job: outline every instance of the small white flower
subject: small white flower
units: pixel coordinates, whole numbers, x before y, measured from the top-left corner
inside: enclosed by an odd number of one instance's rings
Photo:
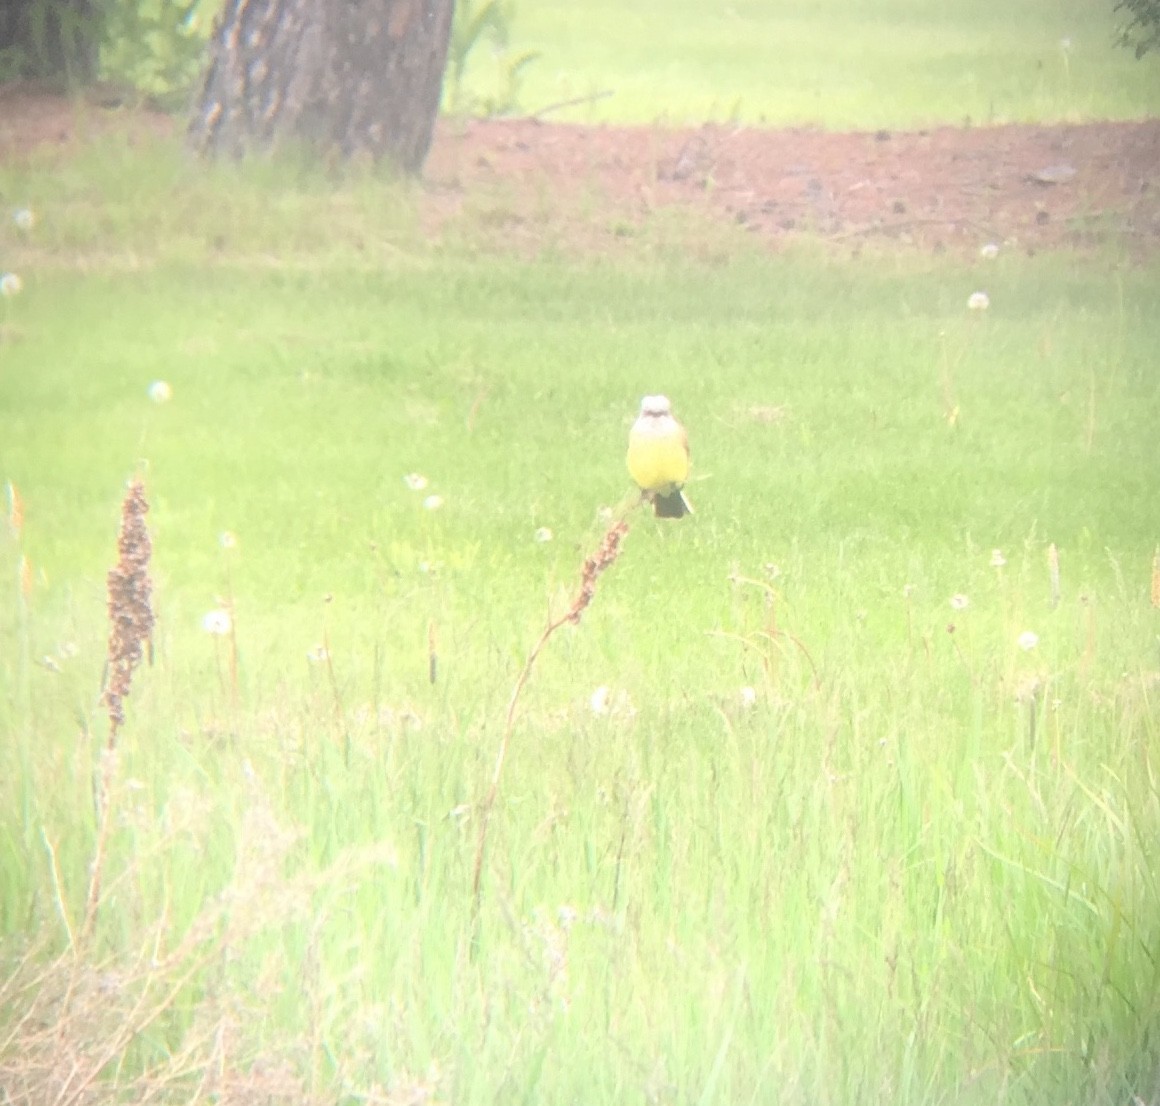
[[[172,397],[173,392],[171,386],[168,382],[161,380],[156,380],[149,386],[148,393],[149,397],[155,404],[163,404],[169,401]]]
[[[988,294],[984,291],[976,291],[969,296],[967,303],[968,308],[973,311],[983,311],[989,308],[990,301]]]
[[[1019,648],[1024,651],[1031,651],[1037,646],[1039,639],[1037,634],[1032,631],[1028,630],[1021,633],[1017,640]]]
[[[992,550],[990,561],[991,567],[997,568],[1001,568],[1005,566],[1007,562],[1000,549],[997,548]]]
[[[232,628],[232,620],[229,611],[222,609],[217,609],[209,612],[204,616],[202,622],[203,630],[211,635],[220,636],[228,635]]]
[[[534,540],[538,543],[547,543],[553,541],[553,534],[550,528],[544,527],[540,527],[535,531]]]
[[[1000,247],[997,243],[992,241],[985,244],[981,247],[979,253],[982,258],[988,260],[993,260],[998,256]]]
[[[23,283],[20,277],[16,273],[10,272],[5,272],[0,277],[0,295],[7,297],[15,296],[21,292],[23,288]]]
[[[578,911],[572,906],[568,904],[563,904],[558,907],[557,914],[557,921],[561,929],[568,930],[575,924],[579,917]]]
[[[237,545],[237,539],[235,534],[230,531],[223,531],[219,536],[219,545],[224,549],[234,549]]]
[[[14,224],[19,230],[27,232],[32,230],[36,221],[35,213],[28,207],[14,209],[12,213],[12,220]]]
[[[952,596],[949,602],[952,609],[961,611],[966,609],[969,605],[969,598],[964,594],[959,593]]]
[[[592,713],[599,715],[603,715],[607,713],[609,709],[610,690],[607,686],[601,685],[592,693],[589,703]]]
[[[444,504],[444,500],[442,496],[435,494],[425,497],[422,505],[425,510],[432,511],[439,510]]]
[[[404,476],[403,480],[407,487],[414,491],[420,491],[425,489],[428,485],[428,481],[426,477],[415,471]]]
[[[744,708],[751,708],[757,703],[757,694],[755,689],[750,686],[743,686],[740,690],[740,695],[741,703]]]

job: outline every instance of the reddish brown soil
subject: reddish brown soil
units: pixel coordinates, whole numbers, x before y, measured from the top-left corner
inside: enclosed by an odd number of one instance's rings
[[[425,203],[432,224],[445,225],[463,212],[488,222],[516,247],[551,242],[598,249],[631,239],[657,213],[693,211],[704,221],[725,221],[774,246],[803,231],[850,245],[898,240],[931,249],[973,250],[989,240],[1028,250],[1118,242],[1137,254],[1160,250],[1160,120],[1073,125],[940,128],[917,132],[842,133],[707,126],[696,130],[556,124],[527,120],[452,120],[441,124],[427,165]],[[0,162],[19,157],[34,147],[70,147],[79,135],[128,124],[131,135],[171,134],[178,124],[164,116],[73,103],[12,86],[0,89]],[[1052,184],[1048,179],[1062,166],[1075,172]]]
[[[541,124],[530,120],[477,121],[441,129],[428,163],[427,179],[466,198],[502,184],[519,218],[533,219],[548,195],[556,201],[593,193],[634,225],[663,208],[691,208],[713,219],[730,221],[773,245],[803,231],[850,243],[889,239],[936,249],[977,248],[986,242],[1013,243],[1028,251],[1059,246],[1084,247],[1113,239],[1140,253],[1160,249],[1160,120],[1040,127],[941,128],[917,132],[830,133],[813,130],[767,130],[711,126],[692,131]],[[1070,179],[1051,184],[1037,176],[1064,166],[1075,171]]]

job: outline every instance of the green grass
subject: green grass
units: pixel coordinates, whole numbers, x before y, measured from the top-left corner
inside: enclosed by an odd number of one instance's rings
[[[797,252],[770,258],[722,234],[715,264],[684,260],[671,223],[619,261],[478,254],[468,233],[429,243],[413,228],[414,197],[371,181],[274,189],[258,174],[201,174],[113,146],[50,177],[8,169],[3,194],[33,197],[42,220],[27,242],[3,232],[26,289],[0,305],[0,473],[23,497],[24,525],[0,544],[0,881],[4,1082],[12,1098],[54,1064],[98,1069],[107,1099],[165,1085],[172,1099],[391,1101],[426,1087],[446,1102],[1120,1103],[1159,1094],[1157,685],[1159,613],[1151,608],[1160,279],[1155,268],[1065,255],[969,262]],[[639,395],[668,392],[692,435],[696,516],[670,525],[640,514],[582,621],[552,638],[521,697],[489,838],[478,930],[473,929],[471,882],[480,815],[515,677],[550,613],[565,610],[610,508],[629,492],[622,450]],[[138,671],[121,738],[101,911],[92,942],[78,943],[94,849],[93,776],[106,729],[98,699],[106,648],[105,591],[125,478],[147,482],[157,617],[153,664]],[[204,633],[205,612],[231,607],[235,637]],[[1062,598],[1053,608],[1046,549],[1059,547]],[[967,296],[985,286],[991,309],[968,313]],[[146,396],[158,378],[174,389],[164,406]]]
[[[542,55],[521,74],[518,105],[526,112],[609,91],[612,95],[552,113],[559,120],[687,124],[708,120],[775,125],[817,125],[832,129],[924,126],[942,123],[1136,118],[1160,112],[1160,89],[1154,57],[1140,61],[1114,44],[1117,20],[1111,0],[1024,0],[1016,4],[994,0],[948,4],[930,0],[814,0],[809,5],[781,0],[750,0],[718,5],[690,2],[663,4],[598,0],[562,5],[549,0],[519,0],[513,8],[510,52],[496,54],[483,43],[472,52],[466,78],[467,91],[483,99],[503,94],[507,58],[529,49]]]
[[[20,494],[22,526],[0,525],[0,1079],[5,1101],[438,1102],[1116,1104],[1160,1098],[1158,728],[1160,613],[1153,608],[1160,272],[1110,256],[930,260],[903,254],[851,259],[807,245],[771,258],[728,231],[654,217],[601,261],[571,248],[543,196],[543,246],[528,260],[494,249],[503,195],[475,197],[438,238],[418,230],[423,196],[365,175],[338,186],[281,164],[203,172],[174,153],[109,140],[79,156],[0,167],[0,200],[37,210],[31,235],[0,226],[0,269],[20,272],[25,291],[0,302],[0,477]],[[612,89],[553,118],[628,122],[725,120],[858,127],[1142,116],[1160,108],[1154,65],[1113,48],[1111,4],[849,3],[572,7],[521,0],[511,46],[542,51],[519,90],[522,109]],[[471,896],[480,821],[514,683],[548,616],[567,610],[612,509],[630,493],[622,450],[640,394],[668,392],[692,435],[696,516],[668,526],[640,513],[582,620],[552,636],[520,698],[489,836],[478,919]],[[99,699],[107,650],[106,587],[126,478],[147,484],[157,624],[150,665],[138,670],[117,747],[107,848],[93,812],[107,725]],[[478,50],[467,89],[487,91],[504,64]],[[86,937],[85,907],[94,857],[102,872],[101,911]],[[226,606],[234,634],[208,635],[204,615]],[[1052,603],[1049,546],[1060,550],[1060,601]],[[967,296],[984,287],[992,307],[968,313]],[[166,405],[147,398],[154,380],[173,386]],[[590,196],[592,225],[615,217]]]

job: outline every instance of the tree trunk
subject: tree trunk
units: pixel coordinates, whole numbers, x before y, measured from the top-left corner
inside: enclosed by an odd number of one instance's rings
[[[428,153],[439,108],[455,0],[226,0],[211,40],[208,60],[188,129],[189,142],[200,154],[240,156],[290,143],[323,157],[367,155],[377,161],[383,158],[405,173],[418,174]]]
[[[92,83],[97,76],[102,28],[101,12],[92,0],[0,0],[0,80],[8,77],[46,80],[65,88]]]

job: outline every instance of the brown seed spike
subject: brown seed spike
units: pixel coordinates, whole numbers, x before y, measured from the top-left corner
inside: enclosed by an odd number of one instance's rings
[[[123,699],[129,695],[133,672],[143,658],[145,644],[151,645],[154,617],[151,605],[151,580],[148,572],[152,549],[145,518],[149,508],[141,482],[136,480],[130,484],[122,505],[122,517],[118,543],[119,562],[109,573],[107,578],[110,631],[107,653],[108,678],[103,698],[108,710],[110,725],[108,747],[114,747],[117,732],[124,722]]]

